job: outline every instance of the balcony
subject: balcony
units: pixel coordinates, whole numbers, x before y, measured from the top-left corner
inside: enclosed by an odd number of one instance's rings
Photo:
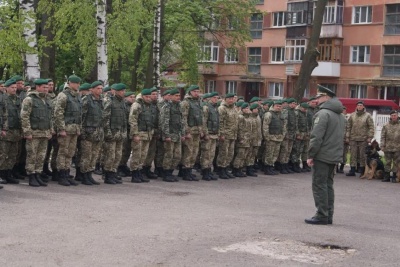
[[[321,28],[320,38],[343,38],[342,25],[338,24],[323,24]]]
[[[199,74],[203,74],[216,75],[218,74],[218,64],[216,63],[199,63],[198,66]]]
[[[312,73],[312,76],[334,77],[340,77],[340,74],[341,64],[337,62],[327,62],[322,61],[318,62],[319,66],[314,69]]]

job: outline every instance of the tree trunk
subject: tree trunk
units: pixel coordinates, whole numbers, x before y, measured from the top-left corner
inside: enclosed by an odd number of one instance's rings
[[[155,12],[154,23],[154,27],[153,48],[153,60],[152,58],[153,64],[153,85],[160,89],[160,46],[161,24],[161,12],[162,0],[158,0],[158,3]]]
[[[111,65],[110,78],[110,84],[115,83],[117,83],[121,81],[121,77],[122,67],[122,60],[121,56],[118,56],[117,63],[118,64],[113,64]]]
[[[56,55],[55,48],[55,44],[49,44],[54,38],[53,25],[48,25],[48,19],[53,16],[55,10],[51,10],[49,14],[45,13],[41,15],[40,28],[40,33],[45,39],[45,43],[42,49],[42,54],[40,60],[40,64],[41,68],[40,77],[46,78],[50,78],[55,79],[55,53]]]
[[[106,14],[107,0],[96,0],[96,4],[97,12],[96,16],[97,22],[97,41],[98,39],[97,46],[97,79],[101,81],[106,85],[108,85],[108,60],[107,51],[106,28]]]
[[[317,58],[320,54],[317,49],[320,35],[325,8],[327,4],[328,0],[318,0],[316,6],[313,23],[311,35],[302,62],[300,71],[293,94],[293,97],[299,100],[303,99],[304,92],[307,87],[310,78],[313,70],[318,66]]]
[[[134,51],[132,68],[131,77],[131,86],[133,91],[137,91],[138,83],[138,74],[137,70],[138,68],[142,50],[143,46],[143,33],[142,31],[139,35],[138,39],[137,44]]]
[[[37,51],[37,45],[36,28],[35,11],[34,0],[20,0],[20,7],[22,11],[24,18],[24,36],[30,48],[30,51],[26,52],[24,56],[24,64],[25,76],[24,74],[26,80],[31,81],[35,79],[40,77],[39,59]]]

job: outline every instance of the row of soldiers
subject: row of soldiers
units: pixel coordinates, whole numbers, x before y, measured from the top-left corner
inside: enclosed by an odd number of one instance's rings
[[[53,180],[64,186],[77,185],[77,179],[88,186],[100,184],[91,175],[100,164],[104,174],[104,182],[108,184],[122,183],[118,173],[131,174],[132,182],[139,183],[161,175],[164,181],[173,182],[179,179],[173,175],[174,168],[179,167],[179,174],[184,180],[195,181],[199,179],[191,172],[197,161],[202,170],[202,180],[217,180],[211,169],[218,172],[219,178],[226,179],[248,175],[256,176],[257,163],[264,167],[265,174],[270,175],[306,171],[310,170],[306,163],[308,143],[315,101],[298,105],[294,98],[283,101],[262,101],[258,98],[251,99],[250,103],[246,103],[234,94],[226,94],[222,101],[217,93],[205,94],[201,99],[199,86],[195,85],[189,87],[183,100],[178,89],[166,90],[159,101],[157,88],[145,89],[135,99],[133,93],[126,91],[127,86],[119,82],[107,88],[99,81],[89,84],[80,84],[81,79],[75,75],[68,77],[68,82],[56,97],[52,81],[47,79],[38,79],[34,81],[34,87],[27,93],[17,95],[19,79],[13,78],[7,81],[0,94],[1,112],[1,151],[3,155],[0,165],[1,175],[5,182],[16,183],[21,175],[12,171],[17,166],[16,170],[21,170],[20,151],[26,149],[26,171],[31,186],[46,186],[48,181],[47,174],[51,174]],[[76,180],[70,175],[71,161],[76,154]],[[154,160],[156,174],[150,170]],[[52,172],[48,169],[50,159]],[[132,154],[128,168],[128,158]],[[300,169],[301,160],[304,168]]]

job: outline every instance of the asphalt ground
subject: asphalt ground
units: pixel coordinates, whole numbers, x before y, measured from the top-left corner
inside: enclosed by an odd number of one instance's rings
[[[311,189],[311,173],[240,178],[227,180],[167,183],[157,179],[145,184],[132,184],[127,176],[122,185],[112,185],[64,187],[52,182],[47,187],[35,188],[28,186],[26,180],[19,185],[6,185],[0,192],[0,266],[312,266],[316,265],[335,266],[399,266],[400,236],[400,223],[399,200],[400,184],[383,183],[378,180],[362,180],[340,174],[335,177],[335,190],[336,198],[333,225],[321,226],[304,224],[304,219],[313,215],[315,211]]]

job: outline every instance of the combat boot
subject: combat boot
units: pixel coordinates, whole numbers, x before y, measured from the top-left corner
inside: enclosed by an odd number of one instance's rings
[[[59,174],[58,170],[54,169],[52,173],[52,179],[50,180],[54,181],[58,181],[59,179]]]
[[[172,175],[172,171],[170,175],[170,170],[164,170],[162,174],[163,178],[163,181],[168,182],[176,182],[176,178],[175,180],[176,177]],[[159,170],[158,170],[159,172],[161,171]]]
[[[112,177],[112,173],[109,171],[104,171],[104,183],[107,184],[115,185],[116,183],[116,182]]]
[[[65,186],[69,186],[71,185],[69,181],[67,179],[66,174],[67,176],[67,171],[65,170],[59,170],[58,173],[58,184],[61,185]]]
[[[7,184],[7,181],[5,179],[5,171],[4,170],[0,170],[0,184]]]
[[[183,177],[184,175],[183,166],[180,164],[179,163],[178,168],[179,168],[178,177]]]
[[[96,163],[95,167],[94,174],[98,175],[102,175],[103,174],[102,167],[100,164],[101,163]]]
[[[295,172],[289,167],[289,164],[285,164],[285,167],[288,173],[291,174]]]
[[[110,176],[112,180],[113,179],[114,180],[116,184],[122,184],[123,182],[122,183],[122,178],[118,176],[116,172],[110,172]]]
[[[36,177],[34,173],[33,174],[29,174],[28,176],[29,180],[29,186],[36,187],[40,187],[40,185],[36,179]]]
[[[218,180],[218,178],[219,177],[215,176],[214,175],[211,168],[208,168],[208,176],[209,176],[211,180]]]
[[[361,172],[359,177],[361,178],[364,174],[365,170],[365,167],[360,167],[360,170]]]
[[[397,179],[396,172],[393,172],[393,176],[391,176],[391,182],[393,183],[397,183],[398,182]]]
[[[175,180],[175,182],[178,182],[179,180],[178,176],[173,175],[173,173],[174,169],[169,169],[168,171],[167,169],[167,174]]]
[[[163,178],[163,176],[162,176],[164,171],[162,167],[156,167],[155,169],[155,173],[158,177],[162,177]]]
[[[357,167],[355,171],[356,173],[360,173],[360,163],[357,163]]]
[[[299,162],[295,162],[294,164],[293,162],[293,171],[296,173],[301,173],[301,168],[300,170]]]
[[[390,180],[390,172],[386,172],[385,170],[384,175],[384,179],[383,177],[382,182],[390,182],[391,178]]]
[[[82,176],[81,182],[82,184],[87,185],[93,185],[90,181],[88,177],[88,173],[87,172],[85,173],[81,173],[81,178]]]
[[[344,168],[345,164],[341,163],[340,162],[340,166],[338,172],[339,173],[344,173]]]
[[[76,180],[74,181],[81,181],[83,180],[83,176],[80,170],[80,167],[77,167],[76,170],[76,174],[74,179]]]
[[[132,177],[131,182],[134,183],[142,183],[142,180],[140,179],[139,172],[141,171],[137,170],[133,170],[132,173]]]
[[[139,171],[138,175],[142,182],[146,183],[150,182],[150,180],[144,177],[143,174],[143,170],[139,170]]]
[[[208,174],[208,169],[202,169],[202,180],[209,181],[211,181],[211,179],[209,175]]]
[[[236,178],[232,173],[228,171],[228,168],[225,168],[225,172],[228,177],[228,178],[232,179]]]
[[[182,168],[182,173],[183,177],[182,175],[182,180],[187,181],[192,181],[192,179],[190,175],[189,170],[188,168]]]
[[[310,166],[308,166],[307,161],[303,161],[303,168],[307,171],[305,172],[310,172],[311,170]]]
[[[16,179],[23,180],[25,179],[25,176],[20,173],[19,169],[18,169],[20,165],[14,165],[14,167],[12,169],[12,176],[16,178]]]
[[[276,170],[275,170],[274,166],[271,166],[271,170],[273,173],[273,175],[278,175],[281,173],[279,172]]]
[[[248,176],[244,173],[243,173],[241,168],[238,168],[237,171],[237,175],[240,175],[236,177],[242,177],[240,178],[246,177]]]
[[[87,175],[90,182],[94,185],[100,185],[100,183],[95,180],[92,175],[92,172],[88,172]]]
[[[286,165],[288,164],[283,164],[281,165],[281,169],[280,173],[283,174],[289,174],[289,173],[286,168]]]
[[[40,174],[35,174],[36,181],[37,181],[40,186],[47,186],[47,183],[43,181]]]
[[[12,172],[12,170],[10,169],[8,170],[6,170],[6,174],[5,179],[6,180],[8,184],[19,184],[19,180],[13,177]]]
[[[49,177],[43,172],[39,173],[41,174],[38,174],[43,182],[46,183],[50,182],[49,181]]]
[[[49,163],[47,162],[46,164],[46,161],[43,165],[43,173],[47,175],[48,176],[52,176],[52,171],[50,171],[49,167]]]
[[[355,171],[355,167],[351,167],[350,171],[347,173],[346,172],[346,176],[356,176]]]
[[[143,166],[143,171],[145,175],[146,175],[148,179],[157,179],[158,177],[155,173],[151,171],[151,167],[149,166]]]
[[[220,179],[229,179],[229,178],[226,174],[226,168],[222,167],[220,167],[219,176]]]
[[[275,175],[275,174],[272,170],[272,166],[266,165],[264,174],[267,175]]]
[[[256,177],[258,176],[251,167],[252,166],[247,166],[246,169],[246,174],[247,176]]]

